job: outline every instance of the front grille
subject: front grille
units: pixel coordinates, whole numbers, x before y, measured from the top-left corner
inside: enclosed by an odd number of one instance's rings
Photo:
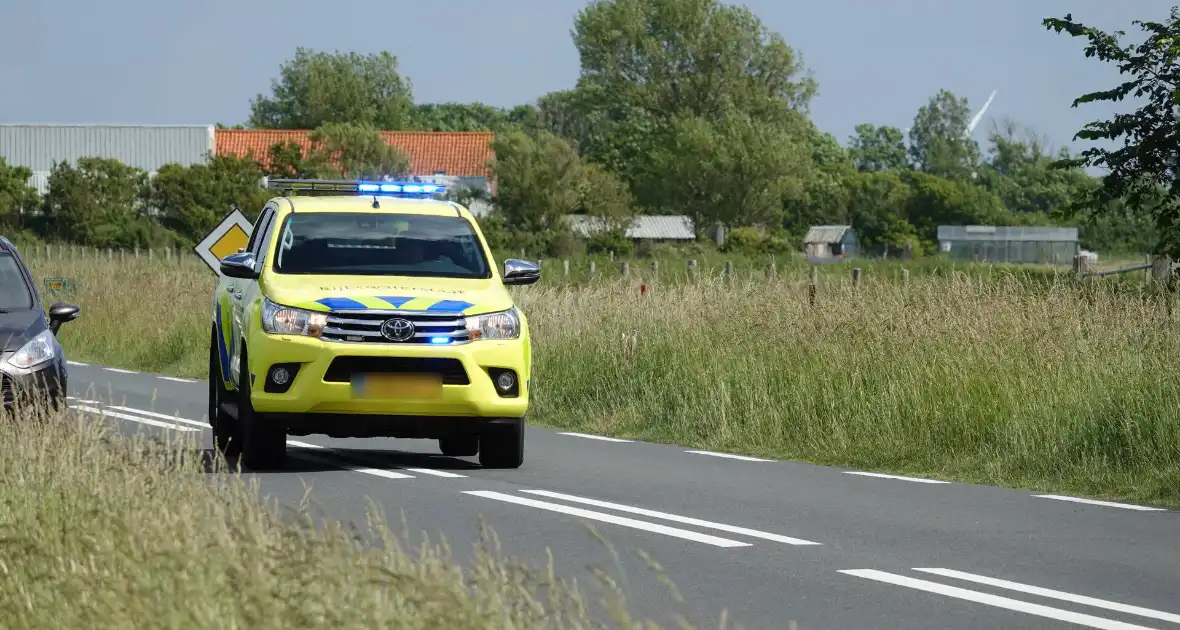
[[[430,344],[432,338],[448,338],[450,344],[470,341],[470,334],[467,330],[465,318],[461,315],[442,313],[351,312],[328,315],[326,325],[322,332],[322,339],[331,341],[377,343]],[[403,319],[412,323],[414,327],[413,336],[405,341],[395,341],[382,334],[382,324],[392,319]]]
[[[377,357],[343,356],[334,359],[327,369],[323,378],[324,382],[350,382],[352,373],[398,373],[437,374],[441,375],[443,384],[454,385],[468,385],[470,381],[461,361],[450,358]]]
[[[5,375],[0,375],[0,396],[2,399],[4,404],[9,404],[13,403],[15,398],[11,379]]]

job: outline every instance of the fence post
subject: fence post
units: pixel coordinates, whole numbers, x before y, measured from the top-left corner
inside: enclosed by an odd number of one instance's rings
[[[901,277],[903,285],[904,286],[909,284],[910,276],[910,269],[902,267],[901,272]]]
[[[1153,256],[1151,269],[1153,282],[1160,291],[1170,288],[1172,273],[1171,259],[1167,256]]]
[[[860,284],[861,276],[861,268],[858,267],[851,270],[851,275],[852,285],[854,289],[858,288]]]
[[[622,266],[622,277],[629,277],[630,271],[629,261],[623,261]]]
[[[106,248],[107,257],[108,261],[114,260],[113,259],[113,254],[112,249],[108,247],[109,248]]]
[[[768,278],[772,280],[777,278],[777,267],[775,261],[771,261],[767,269],[767,274]]]
[[[808,296],[809,306],[814,306],[816,299],[818,279],[818,269],[815,265],[809,266]]]
[[[595,274],[596,270],[596,262],[594,261],[590,261],[589,264],[589,275],[592,276]]]
[[[566,279],[568,279],[570,271],[570,263],[568,259],[563,259],[563,274]]]
[[[690,259],[687,263],[687,273],[689,281],[695,281],[697,276],[697,261],[694,259]]]
[[[732,281],[734,273],[734,269],[732,261],[726,261],[725,268],[725,276],[727,281]]]
[[[52,259],[51,250],[51,245],[47,244],[45,246],[46,260],[50,260]]]
[[[653,281],[653,285],[658,280],[659,276],[659,260],[652,260]]]

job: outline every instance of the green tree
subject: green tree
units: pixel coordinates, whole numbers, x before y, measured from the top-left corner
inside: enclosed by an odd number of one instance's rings
[[[656,192],[668,208],[690,217],[699,230],[720,221],[731,227],[781,223],[783,215],[783,201],[793,178],[806,170],[809,164],[808,153],[787,130],[754,118],[744,112],[734,111],[714,123],[700,117],[684,116],[674,121],[666,144],[653,153],[650,162],[649,191]]]
[[[540,233],[555,228],[563,215],[576,211],[580,201],[579,187],[584,177],[582,163],[569,144],[556,135],[546,132],[531,135],[521,131],[514,130],[496,136],[492,144],[495,156],[492,166],[497,185],[497,191],[494,201],[501,212],[508,229],[521,233]]]
[[[849,223],[856,229],[860,243],[868,248],[887,247],[896,252],[908,244],[914,248],[915,255],[920,252],[921,241],[914,226],[907,219],[908,214],[913,208],[909,205],[913,192],[910,186],[903,178],[904,172],[892,170],[888,171],[865,171],[857,172],[847,179],[848,193]]]
[[[941,90],[926,103],[920,108],[911,127],[909,152],[914,166],[924,172],[948,178],[967,178],[976,169],[980,161],[980,151],[978,145],[968,134],[967,130],[972,116],[967,99],[958,97],[946,90]]]
[[[35,188],[29,185],[29,181],[32,175],[32,171],[26,167],[17,165],[9,165],[4,157],[0,156],[0,228],[7,232],[11,232],[24,228],[29,215],[36,209],[40,199]]]
[[[849,153],[858,170],[868,172],[902,170],[908,168],[908,157],[903,133],[900,129],[890,126],[877,126],[865,123],[856,126],[854,135],[850,140]]]
[[[55,164],[48,178],[48,190],[44,199],[44,214],[49,236],[59,240],[97,247],[119,247],[126,248],[159,244],[167,235],[156,223],[146,216],[143,193],[147,177],[144,171],[109,158],[86,157],[78,159],[76,168],[65,162]]]
[[[1096,181],[1079,168],[1057,169],[1052,167],[1058,159],[1067,159],[1070,153],[1064,148],[1055,156],[1048,151],[1046,139],[1026,131],[1010,119],[994,126],[989,135],[991,158],[978,169],[978,182],[998,195],[1010,211],[1017,213],[1044,213],[1051,216],[1060,216],[1074,198],[1087,192],[1097,185]]]
[[[230,154],[212,156],[206,164],[182,165],[174,163],[163,165],[147,186],[147,203],[158,212],[157,219],[162,226],[172,231],[187,245],[193,245],[202,238],[235,206],[248,218],[254,220],[271,194],[257,185],[263,173],[255,160]]]
[[[942,225],[1007,225],[1013,222],[1013,215],[1007,211],[999,197],[985,188],[967,181],[949,179],[918,171],[904,173],[905,180],[910,185],[911,193],[907,200],[906,219],[915,229],[925,248],[931,250],[936,246],[937,226]]]
[[[495,107],[481,103],[457,103],[419,104],[414,106],[411,127],[416,130],[447,132],[489,131],[500,132],[513,128],[534,126],[537,113],[536,108],[528,105],[522,105],[507,109]]]
[[[381,131],[367,124],[339,123],[325,123],[308,134],[308,146],[292,141],[276,143],[269,148],[269,157],[266,174],[272,177],[310,179],[376,179],[384,177],[400,178],[409,176],[411,169],[410,159],[399,149],[385,141]]]
[[[326,123],[354,123],[371,125],[381,129],[391,130],[404,128],[412,119],[412,95],[411,82],[399,75],[397,58],[385,51],[368,55],[349,53],[315,51],[300,47],[296,49],[295,57],[281,65],[279,78],[272,80],[272,96],[257,95],[252,101],[249,126],[259,128],[284,129],[315,129]]]
[[[1075,135],[1075,139],[1123,141],[1123,146],[1116,149],[1097,147],[1088,148],[1076,157],[1060,160],[1058,166],[1064,168],[1097,166],[1107,170],[1100,184],[1070,205],[1072,211],[1101,212],[1112,207],[1112,203],[1124,199],[1131,207],[1151,207],[1159,237],[1154,252],[1180,257],[1180,128],[1177,111],[1180,106],[1180,7],[1173,6],[1166,21],[1132,21],[1148,34],[1139,46],[1120,45],[1121,30],[1110,34],[1074,21],[1071,13],[1062,18],[1047,18],[1042,22],[1046,29],[1086,39],[1085,55],[1117,65],[1120,75],[1129,76],[1117,86],[1081,95],[1073,101],[1073,106],[1103,101],[1120,102],[1129,96],[1143,97],[1147,101],[1134,112],[1114,115],[1111,119],[1091,122]]]

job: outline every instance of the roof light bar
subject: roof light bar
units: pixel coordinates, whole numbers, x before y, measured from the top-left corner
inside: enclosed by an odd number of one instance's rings
[[[262,183],[264,188],[300,192],[319,192],[352,193],[367,195],[377,195],[427,197],[446,192],[446,185],[413,181],[382,181],[346,180],[288,179],[270,179],[264,177]]]

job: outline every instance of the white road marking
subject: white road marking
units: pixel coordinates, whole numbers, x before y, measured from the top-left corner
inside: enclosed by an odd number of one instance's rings
[[[533,494],[580,503],[672,521],[690,525],[715,529],[732,533],[794,545],[821,545],[819,543],[742,527],[734,526],[688,517],[620,504],[549,491],[524,489],[520,492]]]
[[[191,432],[199,431],[199,429],[182,425],[158,421],[143,417],[139,417],[124,413],[86,406],[78,406],[74,408],[84,411],[97,414],[101,416],[108,416],[132,421],[147,425],[170,429],[178,431]]]
[[[71,396],[67,396],[67,401],[72,401],[85,404],[102,404],[100,401],[87,399],[80,399],[76,397]]]
[[[633,440],[622,439],[574,432],[559,432],[558,435],[563,435],[597,440],[622,443],[629,443]]]
[[[772,462],[773,460],[733,454],[696,450],[689,450],[688,453],[707,455],[717,457],[734,459],[746,461],[765,462]]]
[[[935,568],[915,568],[914,570],[988,585],[1027,593],[1033,595],[1076,603],[1176,623],[1180,623],[1180,614],[1169,613],[1136,606],[1034,586],[947,569]]]
[[[129,374],[135,374],[135,371],[118,368],[110,367],[103,367],[104,370],[113,372]]]
[[[156,378],[177,382],[188,383],[193,383],[197,382],[196,380],[176,377],[166,376],[161,375]]]
[[[307,453],[296,453],[295,457],[354,472],[390,479],[413,479],[412,475],[387,470],[355,466],[333,459]],[[287,440],[287,445],[314,450],[321,450],[335,452],[331,449],[318,445],[295,440]]]
[[[721,547],[740,547],[751,546],[751,544],[661,525],[613,515],[505,494],[493,491],[463,491],[463,493],[570,515],[592,520],[605,522]]]
[[[68,365],[77,366],[88,366],[88,364],[80,362],[69,360],[65,361]]]
[[[407,470],[424,474],[448,478],[465,478],[465,475],[454,473],[447,471],[437,470],[422,468],[405,468]]]
[[[1081,498],[1057,495],[1032,495],[1037,498],[1043,498],[1087,504],[1143,511],[1168,511],[1163,508],[1144,506]]]
[[[894,475],[881,473],[854,471],[843,471],[848,474],[884,478],[908,481],[920,483],[937,484],[945,484],[949,482],[943,480],[919,478]]]
[[[1024,613],[1058,620],[1104,630],[1151,630],[1146,627],[1074,612],[989,594],[870,569],[861,570],[841,570],[840,573],[911,588]]]
[[[209,424],[176,416],[169,415],[156,412],[115,405],[107,405],[107,408],[112,409],[145,415],[147,416],[194,426],[198,427],[202,429],[209,428]]]

